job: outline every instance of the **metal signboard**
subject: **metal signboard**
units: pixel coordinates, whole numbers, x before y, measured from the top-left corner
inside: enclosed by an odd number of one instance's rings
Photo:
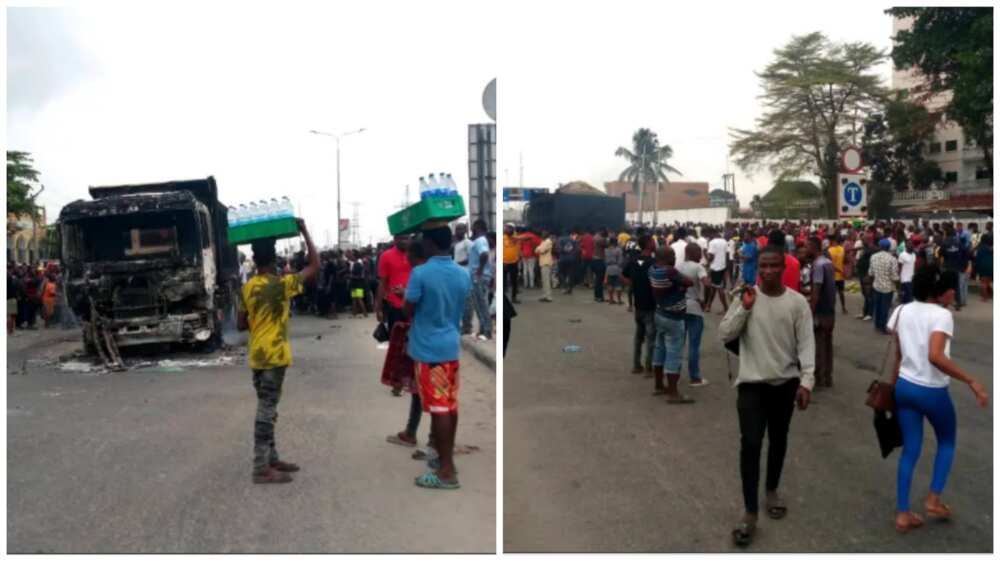
[[[867,205],[868,201],[867,192],[867,180],[860,174],[845,174],[838,174],[838,213],[839,217],[858,217],[867,215]]]

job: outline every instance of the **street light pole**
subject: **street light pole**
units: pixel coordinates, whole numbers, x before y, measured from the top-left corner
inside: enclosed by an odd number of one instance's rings
[[[359,128],[361,129],[338,134],[323,132],[311,129],[309,133],[332,137],[336,140],[336,175],[337,197],[336,213],[337,227],[337,248],[342,247],[342,241],[340,236],[341,214],[341,193],[340,170],[340,142],[341,138],[354,134],[364,132],[367,128]]]

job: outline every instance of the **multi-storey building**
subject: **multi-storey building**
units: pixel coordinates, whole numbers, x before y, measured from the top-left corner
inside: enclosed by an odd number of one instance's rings
[[[913,191],[895,194],[893,204],[900,207],[915,206],[929,211],[966,210],[992,209],[992,179],[988,171],[983,150],[976,145],[975,140],[967,136],[962,128],[948,118],[946,107],[951,100],[951,92],[929,95],[922,89],[926,79],[916,68],[900,70],[894,69],[892,77],[892,89],[907,91],[909,99],[921,103],[938,122],[934,136],[925,148],[925,156],[928,160],[936,162],[942,171],[943,180],[937,189],[920,192]],[[893,36],[901,30],[911,29],[913,18],[893,18]]]

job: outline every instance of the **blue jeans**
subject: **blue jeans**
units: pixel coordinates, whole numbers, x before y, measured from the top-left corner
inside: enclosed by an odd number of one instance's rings
[[[700,381],[701,379],[699,363],[700,347],[704,326],[704,320],[703,316],[695,314],[686,314],[684,321],[686,334],[688,345],[688,370],[691,381]]]
[[[472,292],[474,305],[479,319],[479,333],[488,338],[492,336],[492,322],[489,310],[488,290],[489,288],[489,279],[485,277],[477,281],[473,274],[473,281]]]
[[[676,374],[680,372],[685,332],[685,323],[683,318],[672,318],[660,313],[656,313],[654,319],[656,329],[655,344],[652,363],[654,367],[661,366],[665,373]]]
[[[959,281],[958,286],[958,290],[956,294],[957,298],[956,301],[959,306],[966,306],[968,299],[968,293],[969,279],[968,274],[963,271],[958,273]]]
[[[903,448],[900,456],[897,473],[897,511],[909,511],[910,505],[909,497],[914,468],[920,456],[923,439],[924,417],[928,419],[934,429],[938,447],[935,458],[930,491],[936,494],[943,493],[954,457],[956,445],[956,414],[947,387],[939,388],[924,387],[899,378],[895,386],[894,394],[903,440]]]
[[[900,299],[902,304],[906,304],[911,302],[914,300],[913,293],[913,286],[911,281],[906,283],[901,283]]]
[[[893,299],[893,292],[884,293],[877,290],[873,290],[874,300],[874,324],[877,331],[886,332],[890,309]]]

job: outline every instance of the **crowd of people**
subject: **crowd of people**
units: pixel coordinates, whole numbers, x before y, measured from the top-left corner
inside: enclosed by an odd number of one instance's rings
[[[453,231],[446,223],[429,223],[416,235],[395,235],[391,244],[359,250],[317,252],[302,220],[300,226],[306,249],[285,261],[276,256],[274,239],[253,241],[252,267],[245,267],[238,328],[250,331],[248,358],[258,399],[254,433],[253,483],[288,483],[300,466],[279,460],[274,435],[278,401],[292,354],[287,335],[288,314],[294,309],[306,314],[335,315],[349,306],[353,316],[375,314],[389,341],[382,382],[392,387],[392,395],[401,396],[404,389],[411,393],[405,429],[387,437],[387,442],[416,448],[419,423],[425,411],[432,416],[426,448],[416,450],[413,457],[426,460],[430,469],[415,479],[416,486],[435,489],[457,489],[459,485],[454,460],[458,405],[460,338],[464,332],[470,336],[473,310],[479,318],[478,340],[492,339],[493,321],[489,308],[495,280],[495,247],[484,221],[474,221],[470,239],[465,224],[458,224]]]
[[[33,330],[37,328],[40,320],[42,327],[48,328],[58,323],[67,328],[75,326],[73,313],[66,304],[62,273],[58,265],[53,263],[31,265],[8,262],[7,267],[7,335],[13,335],[18,330]]]
[[[954,337],[952,314],[969,305],[969,279],[978,279],[980,299],[992,300],[992,222],[968,225],[951,221],[798,223],[778,223],[676,224],[657,228],[581,229],[558,233],[506,226],[504,234],[505,293],[517,304],[519,287],[532,289],[540,281],[543,303],[552,302],[552,287],[560,287],[567,296],[580,284],[592,289],[594,301],[621,307],[623,291],[635,321],[631,372],[653,378],[653,394],[664,395],[668,404],[690,404],[695,401],[679,389],[686,345],[689,386],[698,387],[708,384],[698,365],[705,315],[720,300],[718,338],[738,357],[739,369],[735,380],[741,438],[740,463],[745,515],[731,533],[735,545],[750,545],[757,525],[760,460],[765,433],[769,441],[765,488],[765,511],[770,518],[781,519],[788,509],[778,491],[793,408],[807,409],[813,392],[833,387],[833,336],[837,313],[849,315],[845,293],[856,286],[864,298],[855,319],[871,322],[874,333],[894,336],[897,350],[892,380],[903,447],[898,466],[896,529],[902,533],[921,526],[924,520],[911,510],[909,499],[913,468],[920,454],[924,417],[929,418],[938,440],[933,480],[924,507],[929,517],[950,517],[951,509],[939,500],[954,456],[955,414],[947,388],[950,378],[966,383],[983,408],[989,399],[984,386],[950,360],[950,340]]]

